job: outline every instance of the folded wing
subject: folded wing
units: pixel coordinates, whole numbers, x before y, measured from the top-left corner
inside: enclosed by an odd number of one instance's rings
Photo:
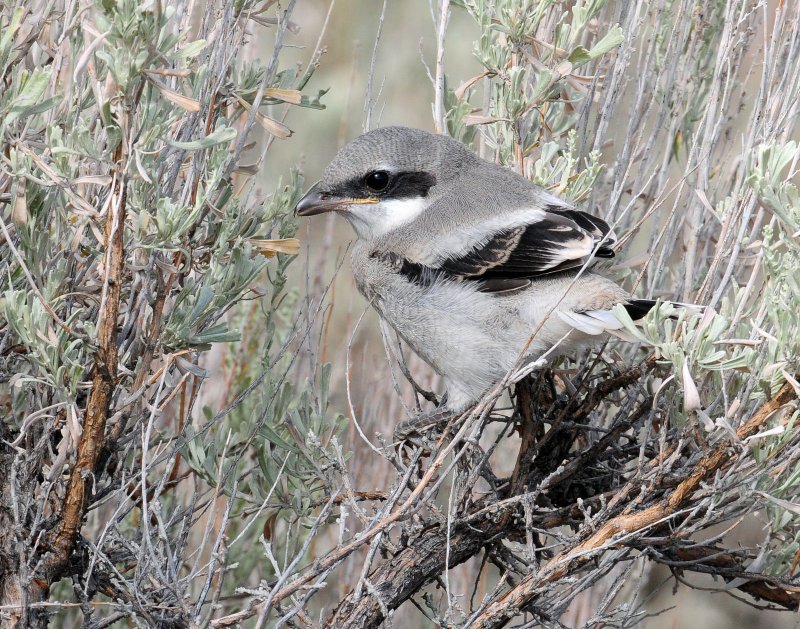
[[[472,281],[480,283],[480,290],[487,292],[507,292],[524,288],[535,278],[582,268],[594,257],[612,258],[614,240],[609,227],[603,220],[580,211],[551,205],[547,210],[529,214],[520,224],[498,226],[497,220],[471,226],[469,232],[475,244],[465,247],[462,242],[456,251],[440,251],[435,263],[424,264],[397,256],[393,260],[399,271],[416,283],[427,284],[436,279],[444,277],[457,281]],[[516,214],[525,218],[524,213]]]

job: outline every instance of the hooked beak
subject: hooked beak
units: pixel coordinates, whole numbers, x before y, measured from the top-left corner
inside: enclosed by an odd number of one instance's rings
[[[299,216],[311,216],[332,211],[346,211],[351,205],[358,204],[370,204],[379,203],[378,199],[370,198],[348,198],[338,197],[322,192],[318,191],[318,184],[315,184],[298,203],[295,209],[295,214]]]

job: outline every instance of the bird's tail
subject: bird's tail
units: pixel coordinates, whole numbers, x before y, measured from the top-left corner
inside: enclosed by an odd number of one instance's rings
[[[566,323],[577,330],[590,335],[597,335],[608,333],[627,341],[636,342],[641,340],[630,333],[612,310],[593,310],[581,312],[573,312],[557,311],[558,316]],[[636,322],[644,318],[658,302],[654,300],[644,299],[632,299],[622,304],[631,319]],[[688,310],[690,314],[696,314],[704,311],[702,306],[677,302],[671,302],[675,306]],[[674,314],[672,318],[677,318]]]
[[[632,299],[622,305],[633,321],[638,321],[646,316],[658,302],[657,300],[645,299]],[[670,302],[672,305],[688,311],[688,314],[698,314],[704,311],[704,307],[700,305],[680,302]],[[673,318],[678,318],[673,315]]]

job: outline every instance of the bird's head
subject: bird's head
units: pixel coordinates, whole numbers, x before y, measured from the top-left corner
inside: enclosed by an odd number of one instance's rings
[[[320,181],[312,187],[296,206],[296,213],[301,216],[309,216],[332,211],[338,212],[349,221],[360,238],[367,239],[379,237],[400,226],[411,222],[425,210],[437,196],[443,194],[456,178],[466,164],[476,159],[473,153],[453,139],[419,130],[402,127],[386,127],[363,134],[344,146],[325,170]]]

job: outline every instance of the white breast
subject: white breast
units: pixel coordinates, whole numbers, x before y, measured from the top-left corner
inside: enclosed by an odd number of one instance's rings
[[[520,353],[534,331],[538,330],[525,354],[536,359],[559,342],[559,348],[552,356],[573,352],[583,345],[600,341],[607,330],[619,327],[618,322],[605,321],[606,312],[579,314],[573,313],[588,310],[601,311],[627,298],[625,291],[603,277],[591,275],[581,277],[562,300],[561,296],[571,286],[571,279],[555,278],[537,281],[529,289],[513,295],[501,296],[478,292],[473,282],[459,283],[445,280],[423,287],[408,280],[380,257],[370,257],[368,248],[361,241],[354,246],[352,258],[353,272],[360,290],[380,314],[421,357],[442,376],[448,388],[449,405],[454,411],[468,407],[515,366]]]

